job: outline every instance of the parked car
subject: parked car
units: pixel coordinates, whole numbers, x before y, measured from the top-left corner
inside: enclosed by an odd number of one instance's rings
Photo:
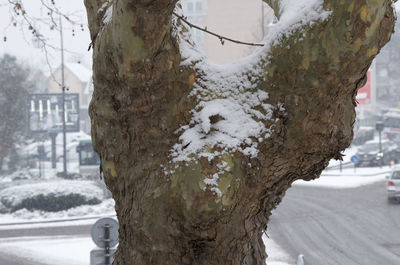
[[[358,161],[356,162],[356,166],[363,166],[361,165],[370,166],[377,166],[388,165],[393,162],[396,163],[400,160],[400,147],[395,143],[390,141],[384,140],[382,143],[382,149],[380,153],[379,142],[377,141],[369,141],[359,148],[356,154]]]
[[[395,167],[389,176],[387,176],[387,184],[386,188],[388,193],[388,198],[389,202],[396,201],[400,201],[400,167]]]

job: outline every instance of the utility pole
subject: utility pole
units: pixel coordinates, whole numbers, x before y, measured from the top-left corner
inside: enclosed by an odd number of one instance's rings
[[[65,113],[65,92],[66,86],[65,88],[64,71],[64,57],[63,38],[63,34],[62,19],[61,14],[59,19],[60,23],[60,30],[61,50],[61,76],[62,96],[62,122],[63,142],[63,173],[66,178],[67,174],[67,160],[66,156],[67,152],[66,147],[66,123],[65,118],[66,120]]]

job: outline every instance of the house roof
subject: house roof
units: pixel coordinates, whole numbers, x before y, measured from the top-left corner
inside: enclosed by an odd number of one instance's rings
[[[81,82],[88,83],[90,80],[92,75],[92,71],[87,68],[81,64],[77,63],[65,63],[65,67],[69,69]]]

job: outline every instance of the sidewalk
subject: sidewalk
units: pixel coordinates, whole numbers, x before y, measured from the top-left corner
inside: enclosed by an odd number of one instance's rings
[[[354,188],[366,185],[385,180],[385,176],[389,175],[392,169],[390,166],[371,168],[351,168],[343,169],[341,173],[340,170],[333,170],[323,171],[320,178],[311,181],[307,181],[299,180],[294,182],[293,185],[298,185],[315,187],[332,188],[340,189],[347,188]]]
[[[4,238],[0,240],[0,253],[6,253],[13,256],[17,256],[33,262],[40,262],[40,264],[57,265],[90,265],[90,251],[95,248],[95,246],[90,237],[71,237],[61,236],[59,237],[24,237],[5,239]],[[263,236],[263,240],[265,244],[269,256],[267,260],[267,265],[290,265],[289,260],[291,259],[287,253],[276,244],[273,240]]]

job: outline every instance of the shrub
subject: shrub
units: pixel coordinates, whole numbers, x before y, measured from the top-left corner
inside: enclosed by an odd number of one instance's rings
[[[65,210],[82,205],[90,205],[99,204],[103,198],[103,191],[94,182],[88,181],[64,181],[44,183],[25,184],[23,185],[10,187],[5,189],[0,192],[0,202],[12,212],[19,210],[24,208],[28,210],[39,210],[53,212]]]
[[[65,176],[64,172],[58,172],[57,171],[56,176],[63,179],[72,180],[82,179],[84,177],[78,173],[67,173]]]

